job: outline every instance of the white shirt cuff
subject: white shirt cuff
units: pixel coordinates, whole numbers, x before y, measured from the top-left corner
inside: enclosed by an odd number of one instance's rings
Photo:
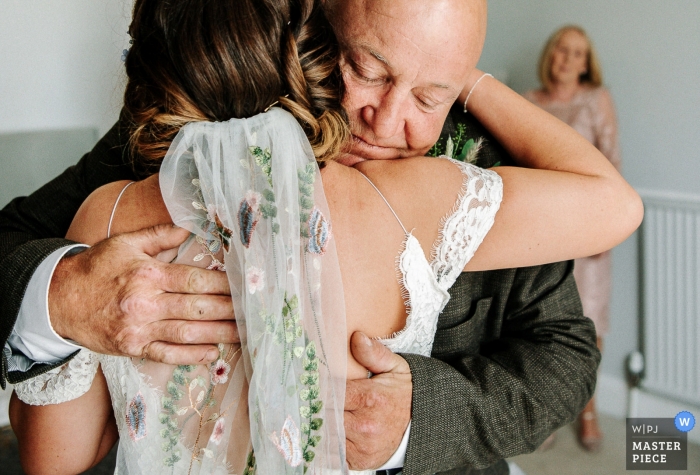
[[[387,470],[391,469],[402,468],[404,464],[406,452],[410,434],[411,426],[411,422],[410,420],[399,447],[392,456],[386,463],[376,470]]]
[[[31,278],[27,288],[20,308],[15,326],[9,337],[4,350],[5,354],[12,353],[8,360],[8,370],[25,372],[38,363],[55,363],[64,359],[82,347],[59,336],[51,326],[48,305],[48,292],[52,277],[58,262],[69,253],[75,253],[89,246],[75,244],[58,249],[48,256],[37,268]]]

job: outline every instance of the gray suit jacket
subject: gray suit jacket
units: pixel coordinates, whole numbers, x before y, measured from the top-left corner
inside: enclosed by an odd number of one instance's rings
[[[509,472],[502,458],[534,450],[552,431],[572,420],[593,393],[599,359],[593,325],[583,314],[572,276],[570,262],[532,268],[462,274],[450,291],[452,298],[440,319],[432,358],[404,354],[413,374],[412,428],[404,471],[406,475],[440,473],[452,475],[503,475]],[[69,243],[62,239],[82,201],[99,186],[117,180],[138,178],[140,170],[132,170],[126,146],[126,135],[119,121],[80,162],[28,197],[16,198],[0,212],[0,342],[4,346],[14,325],[24,292],[34,270],[51,252]],[[488,136],[481,126],[455,108],[445,126],[441,143],[444,148],[447,134],[458,139],[458,147],[466,137]],[[45,371],[53,366],[36,366],[26,373],[8,373],[4,354],[0,362],[0,384],[22,381]],[[491,141],[481,153],[480,165],[507,164],[508,158],[495,142]]]

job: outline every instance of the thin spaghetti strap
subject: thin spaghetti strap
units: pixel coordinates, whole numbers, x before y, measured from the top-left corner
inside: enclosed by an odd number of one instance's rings
[[[132,181],[125,185],[116,199],[110,216],[107,233],[107,238],[111,238],[111,229],[113,221],[114,216],[117,208],[117,206],[122,196],[128,187],[134,183],[136,183]]]
[[[387,200],[381,192],[371,180],[365,175],[361,172],[359,172],[377,192],[386,204],[389,209],[395,217],[398,222],[402,228],[405,234],[408,235],[408,232],[401,221],[396,213]]]

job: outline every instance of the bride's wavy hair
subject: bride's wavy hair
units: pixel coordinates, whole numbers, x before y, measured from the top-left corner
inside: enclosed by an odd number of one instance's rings
[[[129,32],[134,42],[126,58],[127,84],[125,94],[125,111],[129,126],[134,169],[139,177],[156,172],[172,141],[181,127],[192,121],[222,121],[253,116],[264,111],[276,101],[296,117],[306,132],[318,161],[334,159],[349,136],[346,116],[341,106],[342,82],[338,65],[339,51],[336,39],[318,0],[136,0]]]

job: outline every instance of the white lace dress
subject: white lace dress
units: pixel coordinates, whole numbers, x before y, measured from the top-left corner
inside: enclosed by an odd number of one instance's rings
[[[83,349],[70,363],[14,387],[22,401],[35,405],[53,404],[73,399],[88,390],[99,362],[108,382],[120,435],[117,473],[135,473],[134,461],[142,474],[253,474],[249,467],[238,469],[212,456],[212,450],[216,448],[217,430],[213,422],[221,413],[208,414],[201,409],[202,402],[215,401],[211,406],[222,412],[230,403],[216,400],[216,377],[222,387],[236,361],[236,349],[221,347],[220,366],[166,366],[130,358],[98,355]],[[495,172],[443,157],[454,162],[463,174],[463,189],[451,213],[442,220],[440,234],[429,262],[417,238],[405,230],[404,248],[397,261],[406,293],[408,313],[405,329],[381,341],[394,352],[413,353],[427,356],[431,354],[438,317],[450,298],[448,291],[473,255],[492,226],[502,199],[502,181]],[[210,269],[223,265],[215,258],[218,250],[201,243],[204,249],[194,258],[199,265],[209,264]],[[196,439],[203,442],[193,448],[182,442],[184,421],[191,418],[195,420]],[[167,371],[152,370],[154,366],[166,367]],[[247,446],[234,449],[243,454]],[[179,256],[181,262],[192,257]],[[326,473],[341,473],[336,469]],[[245,388],[241,387],[239,393],[244,394]]]

